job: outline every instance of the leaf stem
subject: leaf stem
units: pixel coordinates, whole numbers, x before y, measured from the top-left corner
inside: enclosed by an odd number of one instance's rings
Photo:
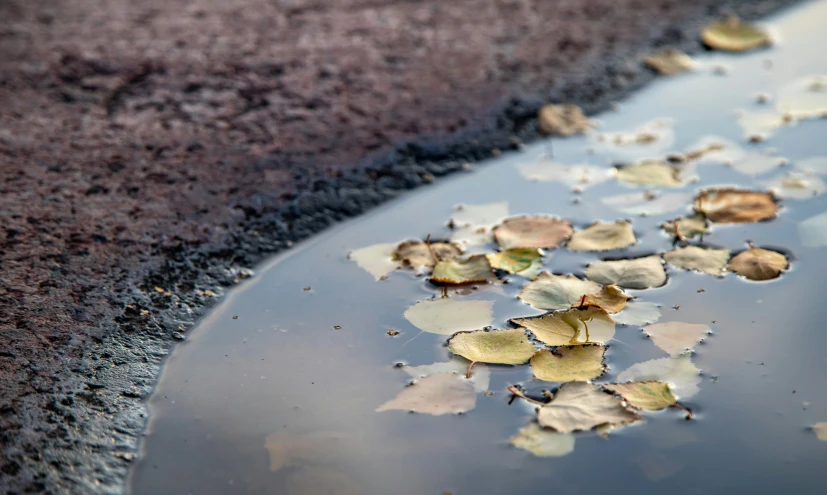
[[[465,377],[466,379],[470,379],[471,377],[471,372],[472,368],[476,362],[477,361],[471,361],[468,366],[467,369]]]
[[[515,396],[525,400],[529,402],[542,407],[547,404],[531,398],[527,396],[520,390],[514,385],[508,386],[508,390]]]
[[[435,263],[439,263],[441,261],[440,260],[434,251],[431,245],[430,240],[431,235],[429,234],[428,234],[425,241],[427,247],[430,253],[435,261]]]
[[[694,418],[694,415],[692,411],[687,407],[677,402],[672,406],[678,409],[683,410],[686,414],[686,420],[690,420]]]

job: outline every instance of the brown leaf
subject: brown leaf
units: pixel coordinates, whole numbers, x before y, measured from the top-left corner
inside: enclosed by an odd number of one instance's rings
[[[519,248],[554,248],[572,235],[573,230],[570,223],[566,220],[557,218],[541,216],[528,216],[508,219],[501,224],[494,228],[494,234],[497,241],[503,249]]]
[[[778,277],[782,271],[786,269],[789,263],[785,255],[777,252],[758,248],[751,248],[731,258],[728,268],[732,271],[751,280],[761,281],[773,279]]]
[[[538,122],[540,129],[543,133],[548,135],[567,136],[583,133],[589,129],[590,125],[589,121],[580,108],[572,104],[568,104],[556,105],[550,104],[542,107],[538,114]]]
[[[662,75],[668,76],[672,76],[692,70],[696,65],[692,58],[679,50],[668,48],[664,48],[656,51],[644,59],[644,64]]]
[[[465,260],[457,260],[441,261],[435,265],[431,278],[431,281],[442,284],[457,285],[469,283],[485,283],[495,278],[490,264],[485,255],[474,255]]]
[[[394,254],[394,258],[402,262],[404,266],[417,270],[433,268],[437,262],[434,258],[434,254],[441,261],[449,261],[457,258],[462,254],[462,250],[457,244],[437,241],[430,243],[430,250],[427,243],[419,240],[410,240],[399,244]]]
[[[755,222],[771,218],[776,214],[779,208],[772,193],[755,191],[732,189],[713,189],[701,192],[696,199],[694,207],[697,212],[704,214],[711,222],[724,223],[742,223]]]

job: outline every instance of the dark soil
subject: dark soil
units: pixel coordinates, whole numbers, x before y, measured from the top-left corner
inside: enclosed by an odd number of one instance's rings
[[[143,0],[0,0],[0,450],[0,493],[120,493],[146,419],[145,400],[173,343],[185,337],[195,318],[243,278],[257,262],[299,240],[421,184],[536,136],[535,112],[545,101],[571,101],[594,113],[653,78],[639,61],[651,47],[669,45],[695,51],[699,23],[731,11],[752,19],[793,1],[687,0],[388,0]]]

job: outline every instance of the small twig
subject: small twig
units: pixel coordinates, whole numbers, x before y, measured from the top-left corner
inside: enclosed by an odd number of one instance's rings
[[[439,263],[441,261],[440,260],[434,251],[430,243],[430,234],[427,235],[425,242],[427,247],[430,253],[435,261],[435,263]]]
[[[675,233],[676,238],[680,241],[684,243],[684,246],[688,246],[689,243],[686,239],[680,232],[677,220],[673,220],[673,226]]]
[[[587,294],[583,294],[581,298],[578,307],[580,310],[584,309],[585,301],[586,303]]]
[[[471,361],[468,366],[467,369],[465,377],[466,379],[470,379],[471,377],[471,372],[472,368],[476,362],[477,361]]]
[[[513,385],[508,386],[508,390],[515,396],[542,407],[547,404],[531,398],[527,396],[521,391]]]
[[[683,410],[686,414],[686,419],[689,420],[693,419],[694,415],[692,411],[688,408],[677,402],[672,406],[674,407]]]

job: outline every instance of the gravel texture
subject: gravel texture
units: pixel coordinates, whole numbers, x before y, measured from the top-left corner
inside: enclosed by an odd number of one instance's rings
[[[262,259],[338,221],[360,213],[407,190],[536,137],[536,112],[544,101],[571,101],[594,113],[655,77],[639,61],[655,46],[677,46],[691,52],[701,48],[696,39],[700,24],[730,11],[754,19],[793,1],[685,0],[403,0],[0,0],[0,493],[121,493],[146,420],[145,401],[174,342],[185,338],[194,321]]]

